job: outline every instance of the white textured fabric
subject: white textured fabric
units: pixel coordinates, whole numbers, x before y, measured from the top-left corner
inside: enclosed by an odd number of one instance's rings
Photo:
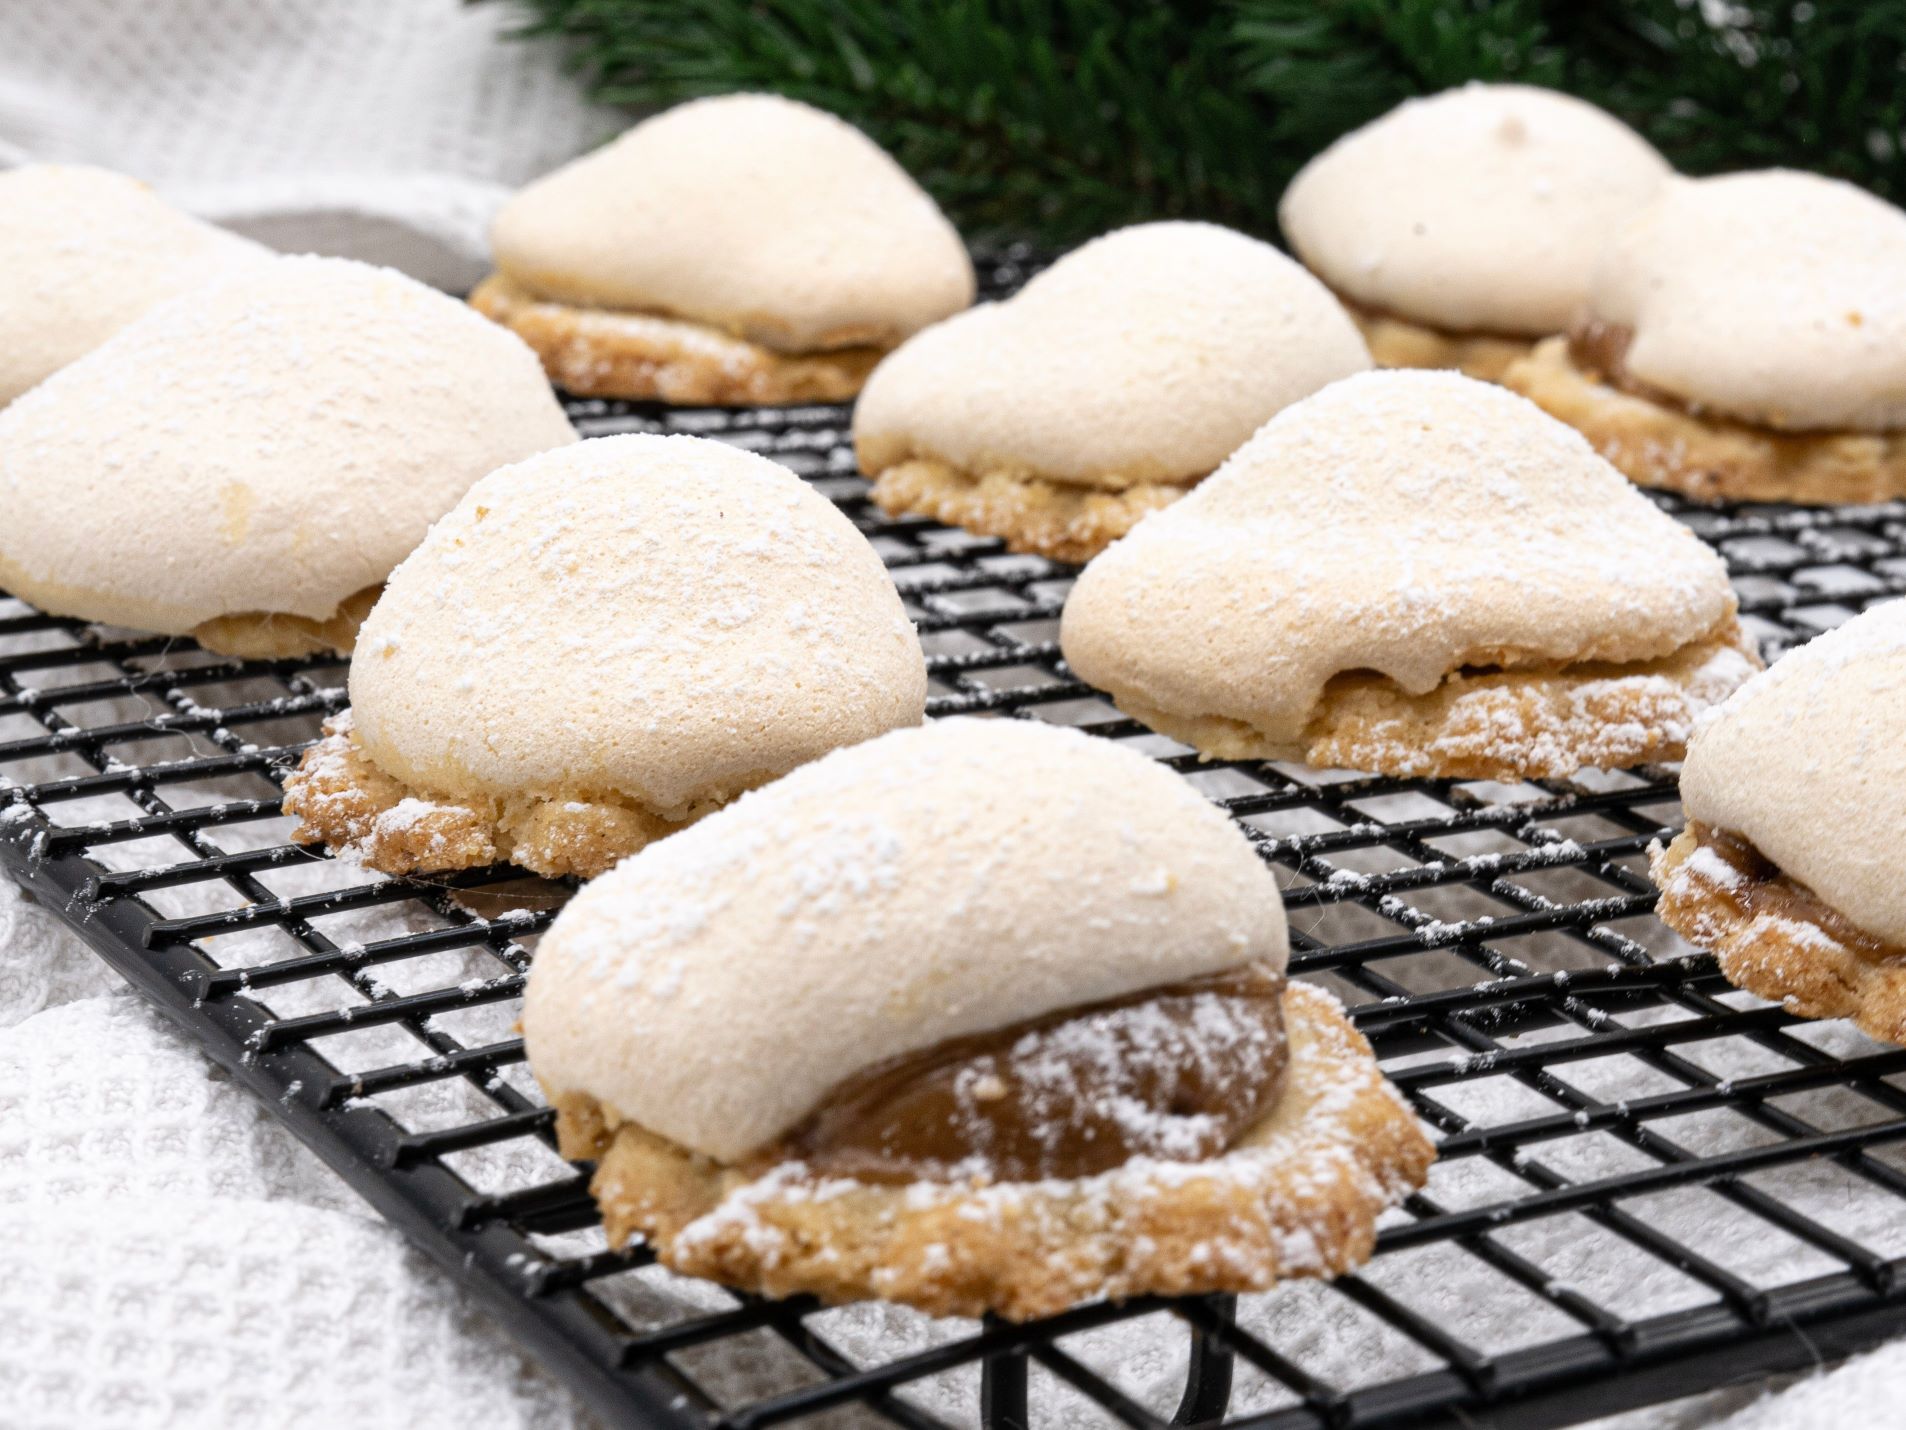
[[[278,248],[349,256],[394,266],[443,288],[467,288],[486,270],[488,217],[511,190],[618,132],[627,117],[587,102],[550,45],[501,38],[517,17],[505,4],[466,5],[457,0],[8,0],[0,8],[0,166],[34,159],[96,163],[143,178],[174,202]]]
[[[1718,1424],[1717,1430],[1887,1430],[1900,1424],[1900,1389],[1906,1385],[1906,1341],[1895,1342],[1853,1360],[1829,1374],[1813,1376],[1782,1392],[1764,1397]]]
[[[519,1353],[499,1329],[386,1226],[257,1102],[206,1061],[132,993],[123,989],[46,1009],[0,1033],[0,1203],[8,1207],[6,1250],[0,1254],[0,1419],[12,1430],[93,1427],[337,1426],[554,1427],[577,1425],[581,1408]],[[52,964],[91,956],[43,937],[44,929],[17,941]],[[10,887],[0,900],[11,933],[22,934]],[[59,974],[66,987],[91,980]]]

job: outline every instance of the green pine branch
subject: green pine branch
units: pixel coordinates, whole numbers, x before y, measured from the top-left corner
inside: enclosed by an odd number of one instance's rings
[[[521,33],[560,37],[594,96],[641,114],[695,95],[771,89],[834,111],[865,129],[922,181],[972,239],[1028,238],[1053,247],[1141,218],[1194,216],[1273,234],[1276,198],[1298,166],[1333,139],[1408,97],[1476,79],[1547,84],[1581,94],[1634,124],[1689,173],[1783,164],[1849,177],[1898,202],[1906,197],[1906,0],[1421,0],[946,0],[504,0],[522,13]]]

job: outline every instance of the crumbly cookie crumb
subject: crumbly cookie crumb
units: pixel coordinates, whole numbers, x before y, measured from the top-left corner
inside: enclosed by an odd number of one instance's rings
[[[542,299],[500,273],[489,276],[471,293],[469,302],[479,312],[514,331],[539,355],[552,382],[577,395],[637,400],[655,400],[680,405],[761,405],[845,401],[856,395],[885,350],[867,345],[801,354],[782,353],[698,322],[652,314],[583,308]]]
[[[1423,1183],[1434,1146],[1331,995],[1298,983],[1285,994],[1291,1057],[1284,1089],[1274,1109],[1225,1154],[1207,1161],[1179,1162],[1140,1158],[1101,1176],[1019,1183],[921,1182],[900,1186],[814,1176],[796,1162],[757,1173],[718,1164],[620,1119],[584,1093],[557,1095],[558,1134],[565,1157],[598,1160],[593,1186],[612,1245],[645,1234],[665,1264],[678,1271],[777,1296],[807,1292],[833,1303],[879,1296],[939,1315],[997,1314],[1024,1321],[1096,1298],[1264,1289],[1282,1279],[1341,1275],[1370,1256],[1377,1216]]]
[[[1725,631],[1655,662],[1453,673],[1431,693],[1415,697],[1381,676],[1360,674],[1333,679],[1298,742],[1277,741],[1242,721],[1215,715],[1184,715],[1158,710],[1130,692],[1110,691],[1116,704],[1136,719],[1214,759],[1298,760],[1315,767],[1362,770],[1395,776],[1471,779],[1566,778],[1582,768],[1619,768],[1680,759],[1696,718],[1724,699],[1760,667],[1759,657],[1732,617]]]
[[[1530,353],[1536,340],[1486,334],[1453,333],[1345,303],[1379,368],[1418,368],[1455,370],[1479,380],[1499,382],[1510,366]]]
[[[691,809],[687,818],[672,820],[624,798],[577,798],[451,799],[415,791],[375,766],[356,739],[348,710],[326,722],[323,736],[285,780],[284,812],[301,820],[291,835],[295,842],[320,844],[390,875],[443,872],[510,861],[546,877],[593,877],[657,839],[687,825],[722,802],[714,799]]]

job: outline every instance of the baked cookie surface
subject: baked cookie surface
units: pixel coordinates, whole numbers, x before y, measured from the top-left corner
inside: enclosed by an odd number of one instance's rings
[[[534,357],[520,342],[456,301],[397,273],[344,259],[270,258],[161,304],[0,412],[0,585],[49,612],[166,634],[195,635],[213,649],[262,656],[351,649],[362,614],[389,573],[476,481],[496,466],[576,440]]]
[[[1388,315],[1398,323],[1386,356],[1373,337],[1373,355],[1384,365],[1456,367],[1487,378],[1484,347],[1464,353],[1457,343],[1464,333],[1533,339],[1564,330],[1585,294],[1607,233],[1650,199],[1670,177],[1669,165],[1640,136],[1592,105],[1556,91],[1517,85],[1472,84],[1410,101],[1337,141],[1298,172],[1279,203],[1280,227],[1304,264],[1351,303]]]
[[[1891,498],[1906,486],[1906,214],[1847,184],[1813,175],[1774,170],[1675,182],[1615,234],[1565,344],[1548,342],[1504,380],[1580,430],[1635,482],[1709,499],[1861,502]]]
[[[270,250],[170,207],[143,184],[127,176],[88,166],[32,164],[0,172],[0,274],[6,274],[7,298],[0,316],[0,407],[96,347],[159,304],[206,283],[271,259]]]
[[[1787,432],[1690,409],[1663,396],[1619,388],[1592,364],[1579,360],[1566,337],[1548,339],[1506,369],[1501,381],[1581,432],[1601,455],[1639,485],[1676,492],[1701,501],[1786,501],[1815,504],[1880,502],[1906,496],[1906,432]]]
[[[869,495],[882,510],[893,516],[923,516],[979,534],[1004,538],[1011,550],[1036,553],[1055,560],[1082,564],[1131,530],[1141,518],[1178,500],[1188,488],[1168,482],[1141,483],[1114,491],[996,471],[975,475],[927,458],[901,462],[880,472]]]
[[[1328,993],[1297,983],[1284,995],[1290,1059],[1278,1101],[1223,1152],[1200,1162],[1147,1159],[1089,1177],[893,1184],[817,1174],[797,1162],[762,1171],[721,1166],[617,1118],[582,1094],[556,1099],[562,1154],[598,1163],[592,1183],[612,1244],[643,1234],[671,1269],[778,1297],[807,1292],[833,1303],[877,1296],[939,1315],[999,1314],[1016,1321],[1049,1315],[1086,1300],[1263,1289],[1285,1279],[1342,1275],[1369,1258],[1376,1215],[1422,1184],[1434,1152],[1420,1124],[1380,1073],[1367,1045]]]
[[[1715,950],[1724,973],[1741,986],[1811,1017],[1850,1017],[1875,1037],[1906,1042],[1906,885],[1898,876],[1897,852],[1906,814],[1906,602],[1882,603],[1786,655],[1740,690],[1695,734],[1683,769],[1680,790],[1689,828],[1652,858],[1652,872],[1662,891],[1660,917],[1685,937]]]
[[[1454,332],[1354,305],[1346,300],[1345,304],[1366,343],[1376,366],[1454,370],[1479,380],[1498,381],[1509,368],[1532,351],[1535,342],[1527,338],[1468,332]]]
[[[1105,741],[1027,722],[952,719],[833,753],[630,859],[572,900],[538,948],[523,1013],[531,1067],[555,1106],[564,1153],[599,1161],[593,1185],[614,1242],[641,1233],[670,1267],[775,1295],[811,1291],[833,1301],[880,1296],[937,1312],[1034,1317],[1095,1297],[1262,1287],[1285,1275],[1335,1275],[1369,1254],[1376,1214],[1422,1181],[1431,1143],[1327,994],[1284,984],[1288,943],[1275,881],[1235,825],[1165,766]]]
[[[1012,299],[975,308],[924,331],[881,362],[854,411],[854,442],[861,470],[875,481],[873,499],[892,515],[924,514],[1005,539],[1011,549],[1082,561],[1196,484],[1273,413],[1331,381],[1368,368],[1370,359],[1351,321],[1322,285],[1268,245],[1213,225],[1158,222],[1124,229],[1086,244],[1034,278]]]
[[[1669,926],[1691,942],[1713,951],[1724,975],[1735,985],[1811,1019],[1848,1018],[1870,1036],[1892,1043],[1906,1043],[1906,946],[1891,944],[1860,929],[1738,837],[1694,823],[1666,845],[1651,846],[1649,874],[1661,891],[1658,914]]]
[[[577,395],[630,399],[652,398],[676,405],[766,405],[848,401],[858,392],[885,349],[854,347],[804,354],[787,354],[700,323],[648,313],[611,311],[541,299],[503,274],[492,274],[473,291],[468,301],[478,312],[510,329],[537,353],[553,383]]]
[[[499,470],[477,483],[394,573],[367,619],[351,667],[349,716],[335,721],[286,782],[285,810],[302,821],[294,837],[349,852],[387,873],[435,872],[510,860],[543,875],[593,875],[741,793],[831,749],[922,719],[927,675],[918,641],[878,555],[833,505],[777,463],[707,439],[628,435],[590,440]]]
[[[1332,678],[1298,736],[1286,740],[1225,716],[1187,716],[1150,707],[1139,694],[1110,689],[1118,706],[1145,724],[1216,759],[1290,760],[1321,768],[1379,771],[1397,777],[1513,780],[1527,778],[1565,779],[1584,767],[1613,769],[1680,759],[1699,715],[1723,701],[1759,664],[1758,654],[1737,624],[1729,623],[1711,638],[1698,640],[1658,661],[1595,662],[1455,672],[1425,694],[1413,694],[1382,675],[1353,673]]]
[[[854,394],[880,354],[914,332],[971,304],[975,277],[961,240],[931,200],[892,159],[852,126],[821,110],[772,95],[740,94],[687,102],[644,121],[613,142],[525,187],[500,210],[491,233],[498,271],[472,294],[474,305],[530,342],[556,381],[588,395],[687,403],[744,404],[846,399]]]
[[[1561,777],[1585,765],[1612,767],[1679,757],[1698,715],[1736,689],[1758,666],[1718,556],[1628,485],[1575,434],[1512,394],[1455,374],[1387,371],[1340,382],[1280,415],[1197,491],[1090,564],[1068,595],[1060,638],[1069,665],[1134,717],[1215,757],[1289,759],[1398,775]]]

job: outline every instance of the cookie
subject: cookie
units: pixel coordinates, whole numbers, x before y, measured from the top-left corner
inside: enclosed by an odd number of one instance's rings
[[[351,704],[286,782],[285,810],[301,820],[295,839],[323,843],[388,873],[434,872],[511,861],[544,876],[591,875],[825,751],[922,719],[927,679],[920,644],[877,554],[832,504],[777,463],[705,438],[623,435],[575,444],[497,471],[476,484],[393,575],[366,621],[348,676]]]
[[[270,250],[176,210],[135,179],[93,167],[35,164],[0,172],[0,272],[7,274],[7,301],[0,313],[0,407],[99,345],[159,304],[207,282],[269,259]]]
[[[1456,374],[1392,370],[1345,380],[1279,414],[1200,488],[1091,563],[1068,594],[1060,645],[1071,668],[1137,719],[1214,757],[1292,760],[1396,775],[1471,778],[1566,777],[1585,765],[1612,768],[1680,757],[1693,721],[1759,668],[1719,557],[1633,489],[1576,434],[1512,393]]]
[[[210,648],[248,656],[299,655],[318,649],[351,650],[357,624],[388,574],[474,482],[497,466],[576,438],[528,348],[452,299],[391,270],[335,258],[273,258],[164,303],[0,412],[0,585],[48,612],[166,634],[199,636]]]
[[[1359,315],[1374,358],[1381,365],[1450,368],[1492,381],[1539,337],[1564,331],[1587,292],[1599,250],[1610,230],[1651,199],[1671,171],[1646,141],[1603,111],[1570,96],[1536,87],[1477,84],[1410,101],[1340,139],[1300,170],[1279,204],[1280,225],[1294,252]]]
[[[1906,213],[1842,181],[1776,169],[1673,183],[1613,238],[1566,343],[1553,340],[1510,369],[1503,380],[1583,432],[1602,454],[1636,482],[1705,499],[1864,502],[1906,494]]]
[[[1171,222],[1130,227],[1088,243],[1033,279],[1012,299],[965,312],[917,336],[879,365],[855,409],[854,441],[861,470],[874,480],[873,499],[892,515],[924,515],[1004,539],[1010,548],[1071,561],[1085,560],[1197,483],[1276,411],[1336,379],[1368,368],[1370,359],[1350,319],[1315,280],[1267,244],[1213,225]]]
[[[1039,1316],[1091,1298],[1263,1288],[1285,1277],[1339,1274],[1369,1255],[1376,1215],[1422,1182],[1434,1149],[1331,997],[1284,982],[1288,940],[1274,879],[1236,826],[1169,769],[1106,741],[1030,722],[958,719],[884,736],[809,765],[628,861],[578,895],[536,949],[523,1023],[532,1068],[556,1108],[563,1151],[599,1163],[592,1185],[615,1243],[641,1233],[669,1267],[777,1296],[809,1291],[832,1302],[881,1296],[939,1314]]]
[[[888,155],[856,129],[826,112],[777,96],[740,94],[694,101],[653,116],[609,144],[528,185],[501,209],[491,229],[497,272],[473,293],[471,302],[535,347],[552,378],[576,392],[617,398],[733,404],[846,399],[857,390],[879,355],[912,333],[969,305],[974,294],[974,272],[958,236],[932,201]]]
[[[1716,953],[1722,971],[1737,985],[1811,1018],[1850,1018],[1875,1038],[1906,1043],[1906,893],[1897,874],[1897,832],[1906,825],[1906,606],[1892,600],[1791,652],[1742,688],[1695,735],[1682,772],[1681,795],[1689,826],[1667,846],[1651,849],[1651,871],[1662,892],[1658,913],[1676,932]]]

